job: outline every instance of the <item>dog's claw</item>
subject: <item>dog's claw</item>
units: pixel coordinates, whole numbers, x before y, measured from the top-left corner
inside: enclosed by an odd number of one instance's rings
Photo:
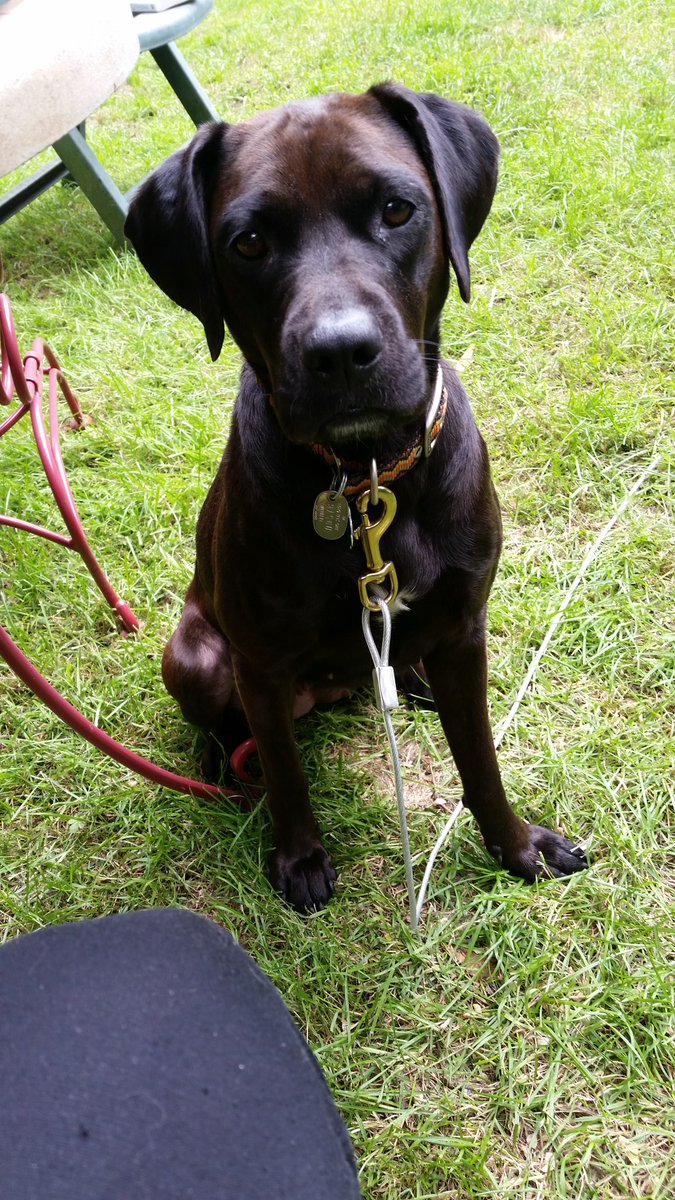
[[[321,910],[329,903],[334,891],[337,876],[329,855],[320,843],[310,852],[304,855],[292,856],[277,850],[273,855],[271,866],[271,881],[275,889],[281,893],[289,904],[299,912],[309,912]]]
[[[513,874],[529,882],[539,878],[556,877],[564,877],[585,869],[590,865],[582,847],[573,843],[562,835],[537,825],[526,825],[527,844],[514,850],[497,845],[489,845],[488,849],[498,862]]]

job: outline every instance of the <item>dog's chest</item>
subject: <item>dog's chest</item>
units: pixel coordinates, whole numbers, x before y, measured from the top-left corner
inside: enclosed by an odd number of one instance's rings
[[[393,615],[407,609],[413,599],[427,596],[439,581],[447,565],[431,530],[418,520],[405,513],[398,513],[391,528],[387,530],[381,540],[374,543],[376,553],[383,563],[392,565],[398,584],[398,597],[391,610]],[[310,557],[317,566],[315,577],[316,593],[328,608],[335,599],[342,600],[357,597],[359,579],[373,570],[370,554],[372,550],[360,535],[358,513],[353,520],[351,529],[338,543],[322,544],[317,536],[312,539],[312,555],[303,557],[305,562]]]
[[[355,579],[342,582],[337,593],[324,597],[324,603],[314,605],[307,611],[302,645],[298,644],[294,675],[319,687],[334,686],[354,688],[370,681],[372,663],[364,636],[362,622],[363,609],[358,594]],[[434,593],[420,598],[402,588],[390,606],[392,628],[390,657],[393,665],[402,668],[419,660],[436,641],[443,621],[443,607]],[[375,612],[371,620],[371,629],[378,645],[382,637],[382,620]]]

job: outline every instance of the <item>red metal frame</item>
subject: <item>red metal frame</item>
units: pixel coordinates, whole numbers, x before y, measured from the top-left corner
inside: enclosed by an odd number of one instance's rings
[[[84,415],[55,355],[40,337],[35,339],[31,350],[22,361],[10,304],[6,294],[0,292],[0,406],[9,407],[15,394],[18,404],[0,424],[0,439],[29,414],[40,459],[56,503],[68,531],[67,535],[0,513],[0,524],[31,533],[78,553],[121,624],[123,635],[139,629],[139,622],[128,603],[121,600],[99,564],[87,540],[67,478],[60,448],[58,416],[59,388],[68,405],[74,429],[84,425]],[[0,654],[19,678],[54,712],[75,731],[118,762],[156,784],[204,798],[227,798],[250,808],[250,798],[237,792],[175,774],[131,751],[95,725],[62,696],[23,653],[0,624]],[[242,782],[252,784],[245,764],[255,750],[255,739],[248,739],[231,756],[231,765]],[[43,391],[45,373],[48,392],[48,426],[45,420]]]

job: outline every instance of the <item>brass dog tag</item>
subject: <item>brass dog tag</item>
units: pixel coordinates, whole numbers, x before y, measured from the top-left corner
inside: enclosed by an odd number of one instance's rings
[[[321,537],[327,540],[338,540],[344,535],[349,523],[349,503],[341,493],[332,491],[322,491],[317,497],[314,504],[312,517],[314,530]]]

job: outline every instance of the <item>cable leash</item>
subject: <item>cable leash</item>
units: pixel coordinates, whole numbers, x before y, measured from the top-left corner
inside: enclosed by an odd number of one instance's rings
[[[394,669],[388,664],[391,639],[391,616],[389,605],[394,596],[386,597],[382,586],[373,586],[369,578],[366,585],[361,589],[363,602],[362,623],[364,637],[373,662],[373,679],[376,703],[382,712],[390,749],[395,781],[411,926],[412,931],[418,931],[421,913],[425,903],[433,866],[449,834],[464,810],[462,799],[457,803],[436,841],[429,856],[418,895],[416,894],[405,804],[405,788],[391,713],[399,704]],[[658,452],[625,495],[590,547],[563,598],[529,667],[508,713],[497,729],[494,740],[497,749],[511,725],[549,645],[575,593],[605,540],[645,481],[663,460]],[[382,643],[379,652],[370,625],[371,613],[378,610],[382,618]],[[374,460],[371,469],[371,494],[377,495],[377,469]],[[367,606],[362,594],[367,593],[369,601]],[[367,500],[360,511],[367,512]]]
[[[391,711],[399,706],[399,702],[394,671],[388,660],[391,638],[391,616],[387,602],[382,593],[374,596],[383,622],[381,650],[379,654],[370,626],[372,609],[363,607],[362,624],[364,636],[373,661],[373,679],[376,703],[382,712],[390,749],[394,773],[410,915],[410,926],[413,931],[417,930],[419,918],[408,832],[405,802],[405,786],[403,781],[399,753],[391,716]]]
[[[494,739],[495,748],[498,749],[505,735],[515,719],[521,703],[534,678],[547,649],[569,605],[587,570],[597,556],[602,545],[644,482],[661,463],[662,457],[658,452],[625,495],[613,514],[605,524],[587,552],[574,579],[568,588],[525,675],[507,715],[497,728]],[[424,873],[417,903],[416,915],[418,922],[424,904],[434,864],[450,832],[464,810],[463,800],[459,800],[433,846]]]

